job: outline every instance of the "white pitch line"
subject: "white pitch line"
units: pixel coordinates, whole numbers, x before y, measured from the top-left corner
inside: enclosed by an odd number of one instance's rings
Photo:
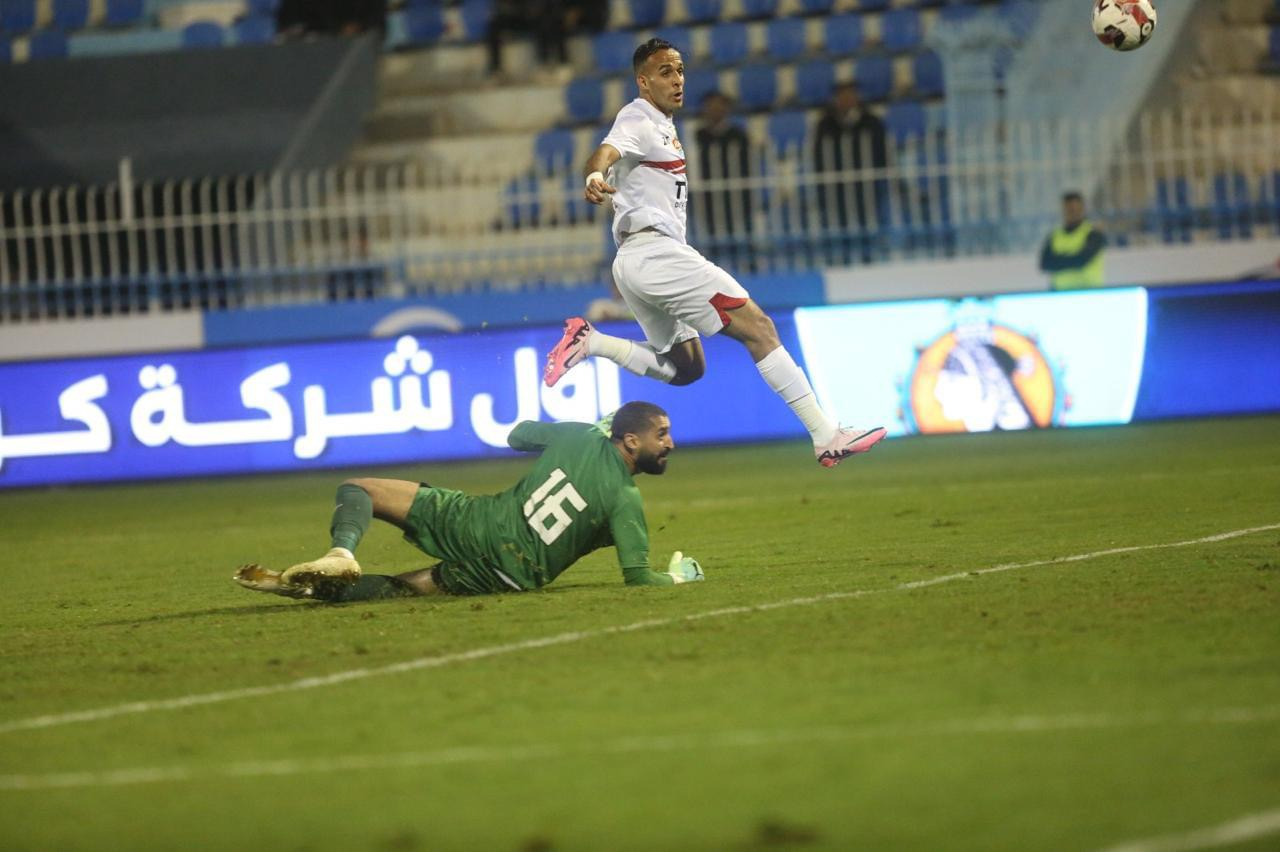
[[[681,616],[644,620],[625,625],[570,632],[450,654],[416,659],[374,668],[360,668],[276,684],[188,695],[169,699],[147,700],[66,713],[44,715],[0,723],[0,734],[102,720],[127,715],[185,708],[325,687],[380,676],[434,668],[534,649],[564,645],[606,636],[687,622],[843,600],[896,591],[918,589],[987,574],[1088,560],[1116,554],[1214,543],[1256,533],[1280,529],[1280,523],[1236,530],[1178,542],[1122,547],[1035,561],[1005,564],[879,588],[836,592],[767,603],[729,607]]]
[[[1107,848],[1102,852],[1186,852],[1235,844],[1280,832],[1280,808],[1243,816],[1222,824],[1181,834],[1174,834],[1138,840]]]
[[[1158,712],[1114,714],[1100,713],[991,717],[912,724],[895,723],[854,726],[822,726],[794,729],[757,729],[630,737],[594,743],[551,743],[499,746],[465,746],[427,751],[374,754],[354,754],[308,759],[294,759],[34,774],[0,775],[0,792],[77,788],[101,788],[204,779],[274,777],[340,772],[418,768],[453,764],[508,763],[534,759],[541,761],[620,754],[682,752],[701,749],[735,749],[933,736],[945,737],[990,734],[1030,734],[1061,731],[1112,729],[1166,724],[1231,725],[1280,721],[1280,704],[1255,707],[1210,708],[1173,714]]]

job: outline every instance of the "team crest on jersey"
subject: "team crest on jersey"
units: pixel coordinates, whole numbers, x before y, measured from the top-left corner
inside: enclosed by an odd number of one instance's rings
[[[662,137],[664,145],[668,145],[672,147],[676,150],[682,150],[682,146],[678,138],[674,136],[669,136],[664,133]]]

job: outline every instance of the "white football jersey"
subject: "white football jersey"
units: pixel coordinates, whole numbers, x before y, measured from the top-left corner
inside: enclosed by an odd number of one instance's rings
[[[688,190],[685,155],[672,120],[643,98],[636,98],[620,110],[610,131],[603,141],[618,150],[622,156],[611,168],[605,180],[618,191],[611,196],[614,212],[612,231],[615,243],[621,244],[623,232],[633,233],[651,226],[682,244],[686,243],[686,213]]]

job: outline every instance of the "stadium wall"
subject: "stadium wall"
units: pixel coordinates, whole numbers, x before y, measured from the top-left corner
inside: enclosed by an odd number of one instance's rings
[[[82,319],[30,320],[10,326],[0,338],[0,362],[127,352],[175,350],[393,335],[405,332],[430,332],[558,324],[566,316],[588,312],[592,303],[610,298],[609,288],[602,284],[587,287],[476,291],[448,294],[199,311],[193,310],[149,314],[118,322],[93,317]],[[977,296],[1037,291],[1048,287],[1032,256],[963,258],[747,276],[741,279],[758,303],[774,314],[799,307],[921,298]],[[1114,249],[1107,256],[1108,280],[1113,284],[1162,285],[1256,278],[1280,278],[1280,239],[1258,239],[1231,243]]]
[[[455,334],[248,347],[161,355],[137,355],[0,365],[0,487],[412,463],[503,455],[508,429],[523,419],[591,421],[629,399],[649,399],[668,409],[680,444],[697,444],[799,438],[804,434],[786,406],[762,382],[744,349],[720,335],[706,341],[709,372],[693,392],[636,377],[594,358],[549,389],[539,379],[549,328],[524,328]],[[775,316],[784,344],[805,363],[823,404],[847,423],[884,424],[893,435],[1102,425],[1172,417],[1280,411],[1280,281],[1203,287],[1132,288],[804,308]],[[604,326],[614,333],[634,334],[634,325]]]

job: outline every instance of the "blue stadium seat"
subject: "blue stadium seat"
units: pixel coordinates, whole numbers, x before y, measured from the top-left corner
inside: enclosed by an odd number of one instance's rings
[[[972,19],[979,14],[980,10],[973,6],[965,5],[949,5],[942,8],[939,13],[939,18],[938,23],[946,25],[956,25]]]
[[[12,60],[12,54],[10,42],[7,38],[0,37],[0,65],[10,63]]]
[[[864,99],[874,101],[884,100],[889,97],[893,84],[893,74],[892,61],[886,56],[871,56],[856,60],[854,78],[860,93]]]
[[[771,18],[776,14],[777,4],[778,0],[742,0],[743,15],[748,19]]]
[[[1189,200],[1189,189],[1186,179],[1180,177],[1173,180],[1161,179],[1157,181],[1157,194],[1156,215],[1163,241],[1167,243],[1180,242],[1190,242],[1192,237],[1193,212]]]
[[[529,174],[511,179],[505,187],[506,211],[509,223],[517,227],[524,227],[536,225],[541,214],[539,195],[539,182],[536,175]]]
[[[587,222],[596,221],[600,208],[586,201],[583,197],[583,179],[576,171],[571,171],[565,174],[563,182],[563,189],[565,200],[565,215],[569,224],[581,224]]]
[[[31,59],[60,59],[68,56],[68,41],[66,35],[56,30],[42,30],[31,34],[28,41],[29,55]]]
[[[630,0],[630,6],[633,26],[649,28],[658,26],[663,22],[666,12],[666,0]]]
[[[893,52],[901,52],[918,48],[922,39],[922,28],[920,14],[915,8],[899,8],[887,11],[881,17],[881,37],[884,47]]]
[[[1269,56],[1275,62],[1280,63],[1280,25],[1271,27],[1269,35]]]
[[[132,26],[142,20],[144,13],[144,0],[107,0],[106,11],[104,19],[105,25],[113,27]]]
[[[234,39],[237,44],[246,45],[261,45],[273,43],[276,33],[275,19],[266,15],[258,14],[240,19],[233,24]]]
[[[685,0],[687,19],[690,23],[706,23],[718,20],[721,13],[721,0]]]
[[[755,64],[745,64],[738,69],[739,103],[744,110],[757,110],[772,106],[777,99],[777,80],[775,68],[769,65]]]
[[[571,81],[565,90],[566,111],[572,121],[582,123],[598,121],[604,105],[604,94],[602,80],[590,78],[579,78]]]
[[[607,73],[630,72],[632,67],[632,56],[635,50],[634,37],[631,33],[620,31],[604,31],[594,36],[592,43],[592,51],[596,68]]]
[[[830,13],[834,4],[834,0],[801,0],[802,13],[809,15]]]
[[[1270,198],[1270,208],[1264,207],[1262,215],[1271,220],[1275,233],[1280,234],[1280,170],[1276,170],[1271,174],[1268,187],[1268,179],[1265,175],[1261,180],[1262,184],[1259,194],[1260,198]],[[1277,10],[1280,11],[1280,5]]]
[[[1220,239],[1245,238],[1252,238],[1252,217],[1253,207],[1246,178],[1239,171],[1228,174],[1218,174],[1213,177],[1213,217],[1216,223],[1217,234]]]
[[[860,0],[858,7],[859,11],[882,11],[890,7],[890,0]]]
[[[464,0],[461,7],[461,16],[463,24],[464,36],[467,41],[478,41],[484,39],[488,33],[489,22],[493,12],[493,5],[492,0]]]
[[[895,101],[888,105],[885,116],[885,123],[888,130],[899,143],[909,137],[919,137],[924,135],[926,128],[926,116],[923,106],[919,103],[908,101]]]
[[[793,152],[797,149],[801,149],[806,144],[807,134],[807,117],[804,110],[783,110],[770,115],[768,121],[768,137],[779,153]]]
[[[222,47],[224,43],[225,34],[222,26],[216,22],[206,21],[198,21],[187,25],[182,31],[182,47],[189,49],[198,49]]]
[[[913,59],[913,67],[914,87],[917,93],[924,97],[934,97],[941,96],[944,92],[944,80],[942,60],[934,51],[925,51],[917,54]]]
[[[66,31],[74,31],[82,29],[87,26],[89,15],[89,0],[55,0],[52,19],[54,27]]]
[[[0,30],[10,33],[25,33],[34,29],[36,21],[36,0],[5,0],[0,5]]]
[[[829,60],[819,59],[803,63],[796,68],[796,91],[797,101],[804,106],[818,106],[826,104],[831,98],[835,83],[835,67]]]
[[[784,17],[768,21],[766,33],[768,54],[775,60],[791,60],[803,54],[806,50],[806,24],[804,19],[796,17]]]
[[[707,93],[718,89],[719,83],[717,74],[709,72],[696,71],[691,75],[686,77],[684,97],[686,110],[696,110],[700,108],[702,100]]]
[[[1034,28],[1038,18],[1039,10],[1039,5],[1031,0],[1001,0],[999,8],[1000,21],[1007,22],[1016,36],[1020,39],[1026,39]]]
[[[554,128],[542,132],[535,138],[534,149],[535,162],[540,169],[550,171],[566,168],[572,164],[575,152],[573,131],[562,128]]]
[[[437,42],[445,32],[445,24],[441,8],[435,4],[419,6],[414,6],[404,10],[404,21],[407,40],[411,44],[427,44]]]
[[[748,38],[746,25],[741,22],[724,22],[710,28],[709,39],[712,61],[717,64],[735,64],[742,61],[748,54]]]
[[[658,28],[654,31],[654,36],[670,43],[685,56],[686,60],[690,57],[692,50],[692,35],[687,27],[671,25]]]
[[[856,53],[861,49],[863,42],[863,27],[862,16],[855,14],[841,14],[828,17],[824,23],[825,49],[827,53],[834,55],[847,55]]]

